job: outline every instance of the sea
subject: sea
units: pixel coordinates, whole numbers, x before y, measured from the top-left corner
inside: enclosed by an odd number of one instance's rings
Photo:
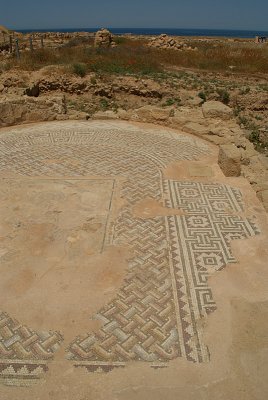
[[[212,29],[184,29],[162,28],[107,28],[115,35],[129,34],[138,35],[151,35],[156,36],[164,33],[173,36],[179,36],[210,37],[240,38],[253,38],[256,36],[263,36],[268,37],[268,31],[248,30],[234,30]],[[38,29],[31,29],[15,30],[23,33],[40,32],[95,32],[101,28],[95,27],[97,28],[76,28]]]

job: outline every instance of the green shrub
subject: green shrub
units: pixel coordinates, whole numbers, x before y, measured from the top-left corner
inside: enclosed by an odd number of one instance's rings
[[[247,118],[244,116],[239,115],[238,118],[239,124],[241,125],[245,125],[243,126],[248,127],[249,122]]]
[[[198,96],[204,101],[202,102],[206,102],[207,100],[206,94],[203,92],[199,92]]]
[[[109,102],[105,99],[101,99],[100,101],[100,105],[101,109],[105,111],[106,110],[109,108]]]
[[[218,97],[219,95],[219,100],[223,102],[223,103],[227,105],[228,103],[229,105],[230,100],[230,96],[228,92],[226,90],[222,89],[218,89],[217,91]]]
[[[248,87],[240,89],[239,94],[241,95],[245,95],[249,93],[250,91],[250,87]]]
[[[249,140],[254,143],[259,142],[259,133],[258,129],[255,129],[250,133]]]
[[[95,77],[91,77],[90,80],[90,81],[92,85],[96,85],[97,81]]]
[[[127,42],[127,38],[119,36],[114,36],[113,41],[114,39],[114,42],[118,45],[125,44]]]
[[[181,99],[179,98],[168,98],[164,104],[163,105],[164,107],[168,106],[166,107],[170,106],[175,105],[179,106],[181,103]]]
[[[237,103],[234,107],[234,114],[237,118],[240,114],[242,110],[243,112],[243,107],[242,107],[238,104]]]
[[[263,117],[260,115],[256,115],[255,118],[256,120],[261,121],[263,120]]]
[[[85,77],[87,72],[87,66],[85,64],[79,63],[74,63],[72,67],[73,71],[73,73],[81,77]]]

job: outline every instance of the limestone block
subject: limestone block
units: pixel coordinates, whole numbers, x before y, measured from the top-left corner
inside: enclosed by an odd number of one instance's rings
[[[241,172],[241,154],[238,148],[235,146],[231,144],[223,144],[225,145],[220,145],[218,161],[219,165],[223,172],[225,176],[231,177],[240,176]]]
[[[131,115],[131,119],[134,120],[138,120],[144,122],[154,122],[158,121],[159,122],[163,122],[167,121],[172,114],[173,109],[169,108],[162,108],[148,105],[135,110],[133,112]]]
[[[204,117],[202,113],[201,109],[198,108],[196,109],[188,107],[180,107],[179,109],[175,111],[174,115],[171,119],[170,122],[171,120],[172,125],[180,127],[183,126],[188,123],[196,123],[201,124],[205,126],[207,126],[207,122]]]
[[[183,128],[184,131],[198,136],[202,136],[208,134],[209,132],[208,126],[207,128],[206,126],[199,124],[201,123],[193,122],[188,122]]]
[[[215,135],[221,137],[229,137],[231,136],[231,132],[227,127],[219,126],[210,125],[209,129],[209,133],[212,135]]]
[[[125,120],[129,120],[130,118],[129,112],[125,111],[127,110],[122,109],[118,109],[117,114],[119,119]]]
[[[228,137],[222,137],[209,134],[210,135],[203,135],[203,138],[214,144],[218,145],[217,146],[226,144],[230,143],[230,138]]]
[[[114,119],[118,119],[118,115],[113,111],[112,110],[108,110],[106,111],[100,111],[96,112],[93,116],[93,119],[105,120]]]
[[[82,111],[74,110],[70,110],[68,114],[68,119],[75,120],[86,120],[90,119],[90,115],[87,113]],[[66,117],[61,115],[57,117],[57,120],[64,120],[65,118],[63,117]]]
[[[37,97],[39,98],[23,96],[25,97],[17,96],[6,97],[0,100],[0,126],[7,126],[19,123],[26,122],[49,121],[57,119],[58,115],[66,114],[66,106],[65,99],[64,95],[57,95],[59,96]]]
[[[233,112],[231,108],[218,101],[206,101],[202,106],[203,114],[205,118],[218,118],[224,120],[228,120],[232,118],[233,114]]]

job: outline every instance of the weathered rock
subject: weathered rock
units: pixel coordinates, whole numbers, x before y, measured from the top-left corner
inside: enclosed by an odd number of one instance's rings
[[[195,123],[201,124],[205,126],[207,126],[207,122],[204,117],[202,113],[201,108],[197,108],[181,107],[179,109],[174,112],[174,116],[170,119],[171,123],[174,127],[183,127],[185,124],[194,122]]]
[[[200,106],[203,104],[203,100],[198,96],[193,96],[195,97],[192,97],[187,100],[186,100],[185,104],[193,106],[193,107]]]
[[[27,77],[24,72],[22,72],[19,74],[16,72],[15,74],[10,71],[8,73],[4,74],[4,75],[1,80],[1,82],[6,88],[19,87],[25,87],[25,83],[27,86]]]
[[[209,134],[221,137],[230,137],[230,130],[228,128],[220,126],[212,126],[212,124],[209,128]]]
[[[113,93],[112,92],[112,88],[110,87],[106,87],[102,86],[104,87],[99,87],[95,89],[94,94],[94,95],[103,97],[112,98]]]
[[[246,137],[241,136],[234,138],[234,145],[235,143],[236,147],[241,148],[245,150],[247,149],[248,145],[248,143],[250,143]]]
[[[247,156],[246,151],[245,149],[241,148],[239,148],[241,160],[241,164],[246,166],[250,164],[250,158]]]
[[[230,143],[230,139],[227,137],[222,137],[214,135],[208,134],[210,135],[204,135],[203,138],[214,144],[218,146]]]
[[[196,122],[188,122],[188,123],[184,125],[183,130],[187,132],[198,136],[202,136],[208,134],[209,134],[209,128]]]
[[[261,155],[259,155],[259,159],[263,166],[265,170],[268,170],[268,157]],[[268,181],[267,184],[268,186]],[[268,187],[267,188],[268,190]]]
[[[268,180],[266,181],[262,181],[258,182],[256,189],[256,190],[259,194],[260,192],[265,191],[267,190],[268,192]]]
[[[130,118],[130,113],[123,109],[118,109],[117,111],[117,115],[119,119],[125,120],[129,120]]]
[[[25,97],[14,96],[11,98],[5,98],[1,99],[0,104],[0,126],[7,126],[19,123],[26,122],[47,121],[56,120],[58,115],[65,114],[66,110],[65,98],[62,94],[58,96],[48,97]]]
[[[173,109],[169,108],[162,108],[148,105],[135,110],[131,113],[131,115],[130,119],[145,122],[163,122],[167,121],[172,114]]]
[[[229,177],[233,176],[235,177],[240,176],[241,172],[241,155],[239,149],[235,146],[231,144],[223,144],[225,145],[220,145],[218,161],[219,165],[223,172],[225,176]]]
[[[68,117],[68,119],[77,120],[86,120],[90,119],[90,115],[87,113],[82,111],[74,110],[69,110]],[[57,120],[61,120],[63,119],[61,115],[57,117]]]
[[[93,116],[93,119],[107,120],[110,119],[118,119],[118,115],[113,111],[112,110],[108,110],[106,111],[100,111],[96,112]]]
[[[247,144],[246,146],[245,153],[246,157],[250,159],[255,156],[259,154],[258,153],[255,149],[253,143],[252,143],[247,140]]]
[[[268,96],[263,97],[265,98],[255,98],[251,105],[250,109],[253,111],[264,111],[268,110]]]
[[[263,142],[263,145],[267,147],[268,145],[268,125],[267,127],[260,129],[259,138],[259,140],[262,144]]]
[[[186,106],[197,107],[202,105],[203,103],[203,101],[196,93],[190,92],[186,90],[180,90],[179,95],[180,100],[181,104]]]
[[[106,29],[102,29],[98,31],[97,30],[95,37],[94,46],[97,48],[106,48],[113,47],[116,45],[114,41],[113,42],[113,37],[110,31]]]
[[[239,148],[241,157],[241,164],[246,166],[252,163],[252,158],[258,156],[259,153],[255,150],[253,143],[252,143],[247,139],[245,137],[243,138],[238,138],[234,140],[234,144]]]
[[[153,47],[161,49],[166,49],[181,50],[179,51],[186,50],[197,50],[197,48],[194,48],[188,45],[177,38],[168,36],[167,34],[162,34],[158,36],[151,38],[151,39],[148,44],[149,47]]]
[[[158,98],[161,99],[162,97],[162,92],[161,94],[159,90],[150,89],[150,88],[138,87],[136,85],[135,87],[123,88],[121,88],[123,92],[124,91],[134,95],[144,97]]]
[[[212,101],[214,100],[206,102],[202,105],[203,114],[205,118],[218,118],[224,120],[228,120],[232,118],[233,114],[233,112],[231,108],[218,101]]]

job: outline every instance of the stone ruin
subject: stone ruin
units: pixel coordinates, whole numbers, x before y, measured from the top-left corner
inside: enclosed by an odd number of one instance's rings
[[[161,34],[160,36],[151,38],[148,44],[149,47],[153,47],[161,49],[166,49],[181,50],[179,51],[186,50],[197,50],[197,48],[194,48],[181,41],[174,37],[171,37],[166,34]]]
[[[256,36],[255,39],[255,43],[266,43],[268,40],[268,38],[264,36]]]
[[[113,36],[109,30],[105,29],[100,29],[102,30],[97,31],[95,36],[94,47],[99,48],[106,48],[115,47],[116,45],[116,44],[113,39]]]

